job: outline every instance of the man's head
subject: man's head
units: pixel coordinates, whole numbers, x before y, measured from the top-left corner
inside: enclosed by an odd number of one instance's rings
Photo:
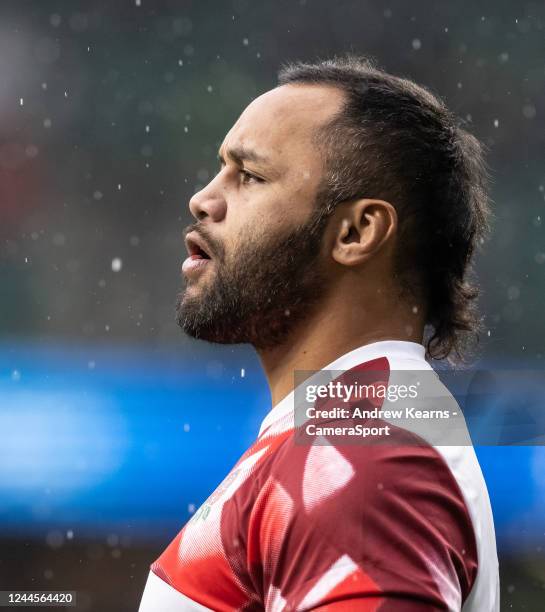
[[[312,64],[298,63],[285,66],[279,73],[279,86],[252,101],[229,132],[220,149],[222,169],[206,187],[191,199],[190,209],[197,221],[188,235],[189,248],[197,260],[198,240],[212,258],[186,267],[187,287],[178,304],[178,322],[190,335],[217,342],[249,342],[258,348],[272,347],[283,341],[346,278],[372,286],[376,293],[395,285],[399,298],[421,309],[431,330],[427,349],[435,358],[461,352],[464,337],[478,326],[473,303],[477,292],[466,279],[475,245],[487,228],[486,178],[479,143],[460,127],[441,101],[419,86],[376,69],[365,59],[351,56]]]
[[[226,136],[219,150],[221,169],[211,182],[190,200],[190,210],[198,222],[189,228],[186,238],[190,252],[196,248],[195,241],[212,257],[206,262],[195,260],[192,269],[185,269],[188,284],[178,306],[178,320],[183,329],[193,336],[216,342],[230,343],[249,342],[259,349],[273,347],[284,339],[318,301],[325,288],[321,257],[322,236],[326,218],[321,209],[316,206],[316,196],[324,171],[322,156],[316,150],[314,139],[318,129],[332,118],[341,108],[343,93],[333,87],[295,86],[291,85],[274,89],[262,95],[249,105]]]

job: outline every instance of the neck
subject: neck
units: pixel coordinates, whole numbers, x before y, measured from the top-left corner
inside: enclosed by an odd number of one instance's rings
[[[383,340],[400,340],[421,343],[423,334],[423,321],[419,312],[415,314],[411,306],[396,300],[360,299],[353,301],[345,301],[337,299],[329,299],[292,332],[288,340],[281,345],[265,351],[259,351],[259,356],[268,380],[273,407],[293,390],[294,370],[319,370],[347,352],[364,345]]]

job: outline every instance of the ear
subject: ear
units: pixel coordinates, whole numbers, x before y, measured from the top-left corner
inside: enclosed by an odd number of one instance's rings
[[[332,223],[334,234],[334,243],[331,253],[334,260],[341,265],[354,266],[363,263],[389,243],[390,243],[397,230],[397,214],[394,206],[384,200],[364,199],[359,199],[341,204],[334,215],[334,223]]]

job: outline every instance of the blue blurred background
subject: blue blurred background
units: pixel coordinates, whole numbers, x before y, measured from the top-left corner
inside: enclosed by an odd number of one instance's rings
[[[416,79],[444,98],[487,146],[492,173],[495,220],[493,237],[477,261],[487,327],[476,367],[543,369],[545,152],[544,43],[545,6],[541,3],[476,1],[462,6],[458,3],[301,0],[253,3],[248,0],[186,2],[133,0],[114,3],[53,0],[5,1],[0,8],[0,271],[3,289],[0,304],[0,588],[77,588],[80,610],[135,610],[150,563],[218,483],[256,435],[271,400],[255,354],[247,347],[209,347],[181,337],[172,313],[183,255],[182,228],[189,223],[188,200],[215,173],[217,147],[243,108],[257,95],[274,86],[278,64],[289,59],[310,59],[350,50],[375,56],[387,70]],[[482,446],[477,449],[493,503],[502,572],[502,609],[542,610],[545,596],[545,454],[543,446]],[[515,409],[522,401],[516,388],[502,398]],[[482,406],[488,417],[494,406]]]
[[[212,351],[195,343],[190,353],[166,348],[145,349],[119,344],[90,343],[76,348],[66,344],[21,342],[2,344],[0,362],[0,430],[4,436],[0,452],[0,536],[42,543],[56,557],[68,546],[83,546],[93,564],[101,563],[103,552],[95,559],[98,549],[88,548],[89,543],[101,542],[113,558],[131,558],[130,551],[140,551],[140,574],[144,572],[161,543],[166,544],[219,483],[255,437],[271,402],[265,379],[254,355],[246,348],[220,347]],[[476,449],[490,492],[496,526],[500,559],[522,561],[536,571],[535,581],[540,580],[545,542],[545,446],[478,446]],[[514,388],[511,395],[489,395],[489,403],[482,401],[469,423],[475,437],[484,423],[487,431],[502,423],[503,409],[525,403],[524,395]],[[504,575],[507,597],[514,595],[513,577]],[[89,609],[96,609],[97,597],[91,586]],[[525,605],[532,605],[532,595],[521,596]],[[48,558],[43,575],[47,577],[52,561]],[[114,607],[111,595],[104,605]]]

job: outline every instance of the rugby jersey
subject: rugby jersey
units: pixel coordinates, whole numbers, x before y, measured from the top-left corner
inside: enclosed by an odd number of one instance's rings
[[[244,611],[387,611],[403,612],[439,610],[474,612],[499,612],[499,579],[493,519],[487,489],[471,442],[461,445],[431,443],[408,428],[392,426],[395,444],[302,444],[297,442],[293,391],[267,413],[256,440],[150,568],[139,612]],[[381,341],[357,348],[326,366],[324,370],[351,371],[380,371],[392,381],[397,372],[427,370],[433,374],[422,345],[403,341]],[[442,385],[442,392],[457,409],[454,399]]]

